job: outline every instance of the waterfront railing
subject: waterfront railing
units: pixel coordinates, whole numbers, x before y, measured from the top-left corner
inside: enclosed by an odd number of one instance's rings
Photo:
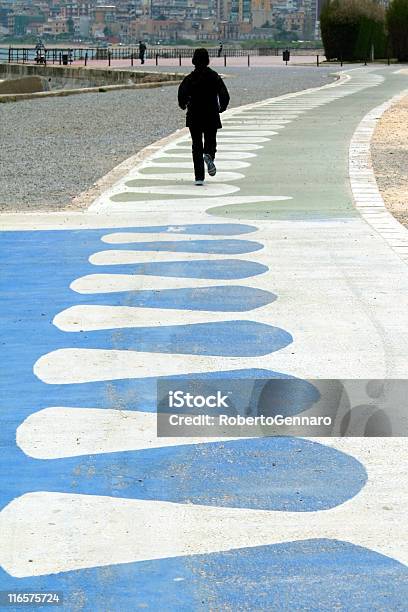
[[[79,48],[45,48],[45,62],[52,64],[61,64],[66,63],[68,55],[68,62],[102,60],[110,61],[119,60],[137,60],[139,56],[138,47],[127,46],[129,47],[113,47],[103,48],[99,47]],[[221,57],[226,58],[254,56],[281,56],[284,49],[280,48],[260,47],[248,49],[229,47],[223,47],[220,56],[218,47],[208,49],[210,57]],[[13,47],[0,48],[0,62],[17,63],[35,63],[37,55],[35,47]],[[194,51],[193,47],[170,47],[152,46],[147,48],[146,59],[156,58],[156,63],[159,58],[179,59],[184,58],[191,58]],[[292,54],[296,56],[324,55],[324,51],[320,49],[288,48]]]

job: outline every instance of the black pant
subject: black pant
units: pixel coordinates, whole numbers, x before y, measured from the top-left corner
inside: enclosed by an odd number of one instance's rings
[[[209,154],[214,161],[217,148],[216,138],[217,132],[217,128],[211,128],[189,127],[192,140],[192,151],[195,175],[195,180],[204,180],[205,173],[204,166],[203,154]],[[203,135],[204,137],[204,147],[203,144]]]

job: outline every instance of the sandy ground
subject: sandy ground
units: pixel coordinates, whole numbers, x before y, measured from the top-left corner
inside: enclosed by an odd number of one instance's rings
[[[408,228],[408,95],[400,102],[389,109],[378,123],[371,146],[372,160],[377,182],[387,207],[398,220]]]

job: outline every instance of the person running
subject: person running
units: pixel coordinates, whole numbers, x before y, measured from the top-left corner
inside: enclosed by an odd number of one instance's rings
[[[140,41],[139,42],[139,59],[141,60],[141,64],[144,64],[145,62],[146,46],[144,42]]]
[[[209,55],[206,48],[195,49],[192,60],[195,70],[184,78],[178,89],[178,104],[183,111],[187,108],[186,121],[186,126],[189,127],[192,140],[192,152],[196,185],[203,185],[205,174],[204,162],[207,167],[208,174],[213,177],[216,173],[216,167],[214,161],[217,148],[216,138],[218,129],[222,128],[219,114],[225,111],[228,106],[230,99],[228,91],[220,75],[209,67]]]

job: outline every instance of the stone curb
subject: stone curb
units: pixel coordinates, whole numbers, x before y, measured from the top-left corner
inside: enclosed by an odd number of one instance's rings
[[[404,262],[408,265],[408,230],[390,213],[386,207],[377,183],[373,168],[371,154],[371,142],[378,122],[387,110],[402,99],[408,94],[408,89],[372,110],[361,121],[352,138],[349,150],[349,174],[354,203],[357,209],[365,221],[386,241],[393,251],[397,253]]]

